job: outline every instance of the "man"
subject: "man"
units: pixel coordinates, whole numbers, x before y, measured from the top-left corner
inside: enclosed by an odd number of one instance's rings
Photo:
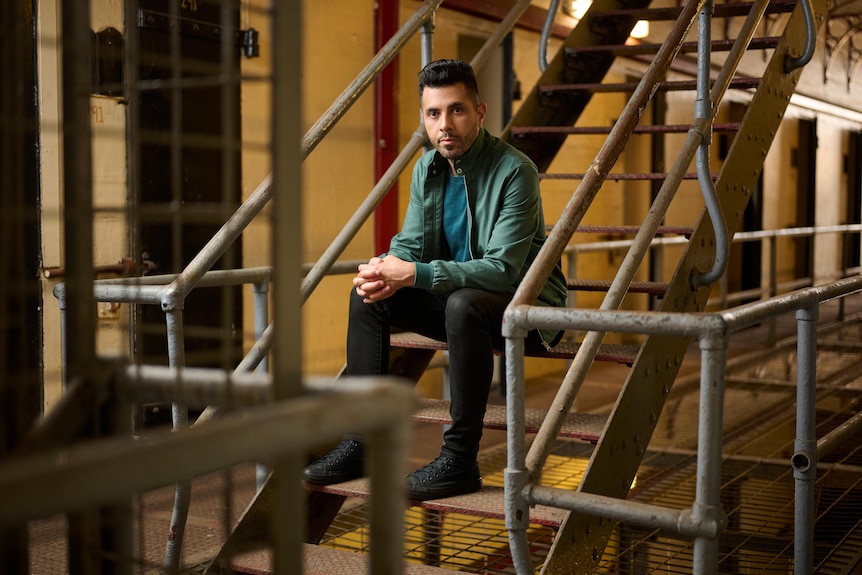
[[[389,327],[398,327],[448,342],[452,424],[444,433],[444,443],[439,458],[407,476],[409,498],[416,500],[436,499],[480,490],[481,480],[477,460],[483,420],[493,372],[493,350],[504,345],[501,329],[503,314],[517,286],[546,238],[536,167],[525,155],[482,128],[487,108],[480,100],[475,75],[468,63],[444,59],[428,64],[419,74],[420,105],[426,132],[434,148],[419,159],[413,170],[409,205],[401,232],[392,239],[389,252],[359,266],[351,295],[347,345],[347,373],[351,375],[384,374],[389,366]],[[362,476],[362,444],[348,438],[320,460],[306,468],[303,478],[311,483],[328,485]],[[559,265],[539,296],[539,304],[562,306],[566,297],[565,279]],[[554,345],[561,334],[529,333],[526,346]]]

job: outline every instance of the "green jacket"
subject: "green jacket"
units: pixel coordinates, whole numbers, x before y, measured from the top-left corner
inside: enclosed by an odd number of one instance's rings
[[[448,293],[463,287],[471,287],[494,292],[514,292],[545,241],[546,233],[536,166],[528,157],[482,128],[471,149],[454,164],[458,173],[464,176],[467,192],[469,240],[472,259],[465,262],[452,262],[443,234],[443,200],[448,161],[433,150],[426,153],[418,160],[413,170],[409,204],[401,231],[392,239],[389,252],[404,260],[418,263],[414,286],[439,293]],[[566,280],[558,263],[539,295],[537,305],[564,306],[566,299]]]

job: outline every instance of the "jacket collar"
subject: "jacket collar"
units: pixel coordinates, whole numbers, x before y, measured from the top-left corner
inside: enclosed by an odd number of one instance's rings
[[[479,164],[485,155],[483,151],[486,146],[490,141],[490,137],[484,127],[480,128],[476,139],[471,147],[465,155],[455,161],[455,167],[456,171],[460,169],[460,173],[469,172]],[[447,160],[437,153],[437,161],[442,162],[444,166],[448,169],[449,165]]]

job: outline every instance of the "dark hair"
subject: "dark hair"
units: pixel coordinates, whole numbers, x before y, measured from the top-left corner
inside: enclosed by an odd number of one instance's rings
[[[425,87],[438,88],[451,86],[462,82],[478,107],[480,102],[478,86],[474,72],[470,64],[459,60],[437,60],[427,64],[419,73],[419,90],[420,102]]]

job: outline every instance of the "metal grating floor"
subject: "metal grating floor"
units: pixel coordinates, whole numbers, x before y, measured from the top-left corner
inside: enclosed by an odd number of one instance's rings
[[[235,524],[255,493],[255,467],[249,464],[201,477],[193,481],[191,503],[182,552],[182,568],[177,575],[200,573],[201,567],[214,557],[226,538],[230,526]],[[130,571],[135,575],[163,575],[166,544],[170,530],[174,493],[174,488],[170,486],[144,494],[133,503],[134,548],[132,557],[119,557],[118,562],[132,566]],[[31,522],[29,531],[30,541],[30,575],[67,575],[67,522],[65,517],[52,517]]]

